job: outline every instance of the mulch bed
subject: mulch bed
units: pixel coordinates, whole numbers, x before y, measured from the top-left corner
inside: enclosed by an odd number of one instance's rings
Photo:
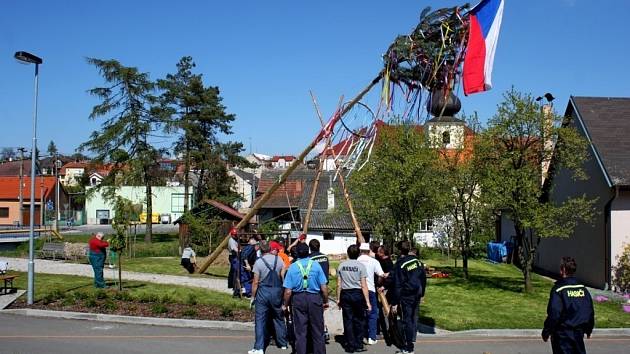
[[[250,322],[254,320],[252,311],[240,309],[224,309],[201,304],[192,305],[173,303],[146,303],[131,301],[114,300],[104,301],[100,300],[90,306],[86,306],[85,301],[78,301],[72,305],[64,304],[62,299],[45,304],[41,300],[28,307],[24,299],[19,299],[9,307],[13,309],[26,308],[46,310],[109,314],[116,315],[168,318],[180,318],[200,320],[210,320],[229,321]]]

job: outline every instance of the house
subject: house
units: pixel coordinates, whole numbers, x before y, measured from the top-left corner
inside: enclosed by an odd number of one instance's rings
[[[60,178],[60,183],[65,186],[75,186],[79,185],[85,173],[88,163],[84,162],[72,161],[62,166],[59,172]]]
[[[339,178],[335,176],[335,172],[322,172],[316,191],[308,226],[307,239],[319,239],[321,252],[328,254],[346,254],[348,246],[356,243],[356,235],[351,216],[347,208]],[[301,224],[305,222],[309,207],[310,198],[315,184],[315,171],[309,170],[313,172],[309,179],[305,180],[304,188],[299,205],[299,213]],[[371,225],[359,219],[359,224],[362,234],[366,241],[369,241],[372,231]]]
[[[183,214],[184,208],[184,186],[178,186],[174,187],[166,186],[152,186],[152,205],[153,213],[169,218],[172,221],[176,220]],[[86,200],[85,209],[88,224],[109,224],[115,215],[113,208],[113,203],[105,199],[103,195],[103,190],[97,190]],[[117,187],[116,194],[130,200],[135,204],[142,204],[145,212],[146,191],[144,186],[124,186]],[[193,187],[190,188],[189,202],[192,207]]]
[[[20,225],[20,176],[0,176],[0,225]],[[35,212],[34,216],[35,220],[35,224],[40,225],[48,220],[54,220],[56,180],[55,176],[38,176],[35,180],[35,193],[34,200]],[[24,176],[22,180],[21,192],[22,198],[22,220],[21,225],[26,225],[30,223],[30,177]],[[62,187],[59,194],[60,210],[63,210],[62,206],[67,203],[68,197]]]
[[[287,179],[285,183],[272,193],[262,206],[258,212],[259,225],[269,221],[274,221],[279,224],[293,223],[295,221],[299,221],[299,206],[306,180],[313,177],[314,171],[309,169],[304,166],[298,166]],[[260,179],[256,189],[256,200],[265,194],[287,169],[268,169],[262,171]]]
[[[234,203],[233,207],[242,212],[247,212],[252,207],[254,199],[256,186],[259,184],[259,178],[254,173],[250,173],[238,168],[230,168],[228,171],[228,175],[232,176],[235,180],[233,190],[240,195],[243,200],[238,201]]]
[[[550,198],[558,203],[570,198],[584,195],[589,198],[596,198],[594,221],[590,224],[578,224],[570,238],[546,238],[541,240],[534,266],[545,273],[558,274],[559,259],[563,256],[573,256],[578,264],[577,277],[587,285],[602,289],[610,287],[612,276],[611,270],[616,264],[624,243],[630,243],[630,98],[580,97],[570,97],[565,114],[565,123],[575,128],[588,142],[588,160],[583,164],[588,180],[574,180],[570,171],[551,165],[549,178]],[[502,240],[509,240],[514,231],[509,220],[502,220],[499,233]]]
[[[271,167],[275,169],[282,169],[287,168],[296,160],[295,156],[288,155],[284,156],[285,155],[281,156],[273,156],[271,159]]]

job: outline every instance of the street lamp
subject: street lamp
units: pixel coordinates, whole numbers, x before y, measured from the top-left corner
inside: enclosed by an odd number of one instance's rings
[[[31,195],[30,199],[29,230],[29,252],[27,294],[27,304],[32,306],[34,297],[34,225],[35,207],[34,203],[35,199],[35,176],[36,168],[35,164],[37,140],[36,135],[38,91],[38,81],[39,65],[43,63],[42,59],[30,53],[22,51],[19,51],[14,54],[15,59],[24,64],[35,64],[35,86],[34,103],[33,126],[32,140],[31,161],[31,170],[30,191]]]
[[[61,169],[62,165],[62,161],[57,158],[56,159],[55,164],[56,178],[55,199],[55,227],[56,231],[59,231],[60,212],[59,205],[59,189],[60,185],[59,180],[59,170]]]

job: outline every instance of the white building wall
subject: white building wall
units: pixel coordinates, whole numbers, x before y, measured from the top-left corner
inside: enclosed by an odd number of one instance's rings
[[[630,191],[621,191],[611,204],[611,266],[614,267],[617,265],[618,257],[620,257],[626,244],[630,244]]]
[[[307,236],[307,243],[312,239],[317,239],[320,243],[320,252],[329,255],[343,255],[347,253],[347,248],[351,245],[356,243],[356,236],[335,236],[333,240],[324,240],[323,235],[316,233],[309,233]]]
[[[434,123],[429,125],[429,141],[437,147],[442,147],[448,149],[459,149],[463,148],[464,136],[465,132],[463,124]],[[450,143],[445,145],[442,144],[442,138],[444,132],[449,132],[450,136]]]
[[[155,186],[152,189],[152,205],[153,213],[164,214],[169,214],[172,222],[182,216],[183,212],[183,204],[184,186],[173,187]],[[101,191],[96,193],[86,201],[85,207],[87,218],[87,224],[98,224],[99,220],[96,215],[109,213],[109,219],[112,219],[115,215],[113,208],[113,204],[104,199]],[[146,211],[146,204],[145,199],[146,195],[144,186],[125,186],[117,188],[117,195],[129,199],[135,204],[143,204],[143,211]],[[193,188],[191,188],[189,198],[190,205],[192,208],[192,198]]]

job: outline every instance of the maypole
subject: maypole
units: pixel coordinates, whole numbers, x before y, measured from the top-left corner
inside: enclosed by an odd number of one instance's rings
[[[251,219],[269,199],[276,190],[285,183],[288,178],[322,139],[328,138],[332,133],[336,123],[380,81],[384,72],[381,71],[358,95],[340,110],[333,115],[311,143],[303,150],[297,158],[272,186],[259,198],[251,209],[236,226],[236,230],[244,227]],[[230,236],[228,234],[203,263],[198,268],[197,273],[203,273],[212,264],[227,245]]]

